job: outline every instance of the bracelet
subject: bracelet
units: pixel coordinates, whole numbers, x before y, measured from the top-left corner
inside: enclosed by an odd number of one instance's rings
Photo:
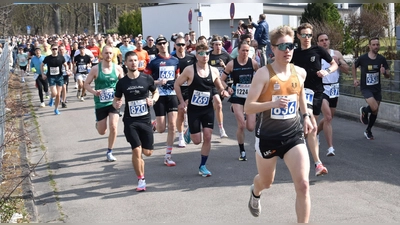
[[[310,113],[305,113],[301,116],[304,118],[308,116],[310,119],[311,117]]]

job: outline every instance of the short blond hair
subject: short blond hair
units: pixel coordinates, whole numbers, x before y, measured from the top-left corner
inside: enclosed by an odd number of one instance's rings
[[[283,37],[287,35],[294,39],[294,32],[292,28],[288,26],[284,25],[285,26],[280,26],[271,31],[269,37],[270,35],[270,38],[271,44],[275,45],[279,38]]]

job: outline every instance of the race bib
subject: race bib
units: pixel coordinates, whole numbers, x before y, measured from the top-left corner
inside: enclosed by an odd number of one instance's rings
[[[148,114],[148,109],[146,99],[141,99],[143,100],[129,101],[128,103],[130,116],[132,117],[136,117],[143,116]]]
[[[161,66],[159,70],[159,77],[160,79],[173,80],[175,79],[175,67],[173,66]]]
[[[80,65],[76,66],[78,67],[78,73],[86,73],[87,71],[87,65]]]
[[[140,60],[138,63],[138,67],[140,68],[144,67],[144,60]]]
[[[366,76],[366,85],[375,85],[379,83],[379,73],[377,72],[375,73],[367,73]]]
[[[99,100],[100,98],[100,102],[108,102],[113,101],[114,97],[114,89],[110,88],[108,89],[102,89],[100,93]]]
[[[224,70],[224,68],[222,67],[217,67],[217,68],[219,72],[220,77],[221,77]]]
[[[287,108],[271,108],[271,119],[279,119],[281,120],[295,118],[297,111],[297,95],[295,94],[293,94],[288,96],[276,95],[272,95],[272,101],[275,101],[281,98],[287,98],[289,99],[288,106]]]
[[[243,98],[247,98],[247,97],[250,87],[251,84],[243,84],[237,83],[236,86],[236,90],[235,95],[238,97]]]
[[[312,89],[304,88],[305,92],[306,102],[308,104],[313,105],[314,91],[310,90]]]
[[[192,105],[201,106],[207,106],[209,104],[210,98],[210,92],[203,92],[195,90],[194,91],[192,96],[191,103]]]
[[[334,98],[339,97],[339,83],[335,83],[337,84],[331,84],[330,87],[329,96],[330,98]]]
[[[50,75],[59,75],[60,74],[60,70],[59,67],[50,67]]]

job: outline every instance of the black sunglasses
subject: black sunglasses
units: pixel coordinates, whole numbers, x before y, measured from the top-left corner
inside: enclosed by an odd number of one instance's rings
[[[185,43],[178,43],[175,45],[182,47],[186,45]]]
[[[289,51],[294,49],[295,46],[294,43],[283,43],[276,45],[272,45],[279,48],[278,49],[282,51],[286,51],[286,49],[289,49]]]
[[[157,45],[166,45],[167,42],[159,42],[161,43],[157,43]]]

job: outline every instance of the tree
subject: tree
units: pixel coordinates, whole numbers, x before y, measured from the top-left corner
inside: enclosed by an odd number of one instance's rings
[[[58,4],[51,4],[50,7],[51,7],[53,11],[53,15],[54,29],[56,34],[60,34],[61,33],[61,29],[60,12],[60,5]]]
[[[142,33],[142,26],[141,11],[142,10],[138,9],[136,10],[132,10],[128,12],[124,12],[119,18],[118,31],[118,33],[122,35],[127,34],[132,34],[136,35]]]
[[[305,23],[306,22],[311,23],[311,21],[318,21],[335,24],[336,23],[340,23],[341,19],[341,17],[339,13],[335,4],[331,3],[308,3],[307,6],[302,14],[301,19],[301,23]]]

